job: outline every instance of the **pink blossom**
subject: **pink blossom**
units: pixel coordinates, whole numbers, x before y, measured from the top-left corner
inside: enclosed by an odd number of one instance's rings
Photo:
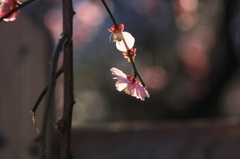
[[[143,102],[145,99],[145,97],[150,97],[150,96],[147,90],[142,86],[141,82],[138,81],[135,76],[131,77],[125,74],[120,70],[116,68],[111,68],[111,70],[112,74],[117,77],[112,78],[118,80],[115,85],[116,85],[116,89],[119,91],[123,91],[123,90],[128,94],[137,98],[137,99],[141,99]]]
[[[2,17],[8,13],[15,8],[19,6],[19,4],[20,4],[22,3],[17,0],[2,0],[0,4],[0,17]],[[18,15],[19,14],[19,10],[17,10],[8,17],[3,19],[5,20],[3,21],[14,21]]]

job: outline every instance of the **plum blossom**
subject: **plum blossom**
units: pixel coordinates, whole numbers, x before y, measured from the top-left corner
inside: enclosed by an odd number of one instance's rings
[[[128,94],[137,98],[137,99],[141,99],[143,102],[145,99],[145,97],[147,97],[149,98],[150,96],[148,92],[143,86],[136,78],[135,76],[131,77],[125,74],[120,70],[116,68],[111,68],[111,70],[112,74],[117,77],[112,78],[118,80],[115,85],[117,90],[119,91],[123,91],[123,90]]]
[[[0,17],[2,17],[12,10],[17,7],[22,3],[17,0],[0,0]],[[5,20],[3,21],[14,21],[18,15],[19,14],[19,10],[17,10],[8,17],[3,19]]]
[[[126,52],[128,50],[133,48],[135,42],[135,38],[128,32],[123,31],[124,29],[124,24],[119,24],[121,25],[115,25],[113,26],[109,29],[107,30],[112,33],[110,37],[110,40],[112,36],[113,38],[113,42],[116,42],[116,46],[118,50],[122,52]]]

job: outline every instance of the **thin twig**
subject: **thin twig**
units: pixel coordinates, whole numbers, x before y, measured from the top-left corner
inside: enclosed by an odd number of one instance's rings
[[[34,106],[31,111],[32,116],[32,120],[35,128],[38,134],[40,134],[39,129],[38,129],[36,121],[35,116],[36,111],[43,98],[47,92],[49,85],[48,83],[47,85],[42,92],[38,98]],[[57,79],[63,72],[62,66],[57,72],[56,75],[55,79]]]
[[[56,82],[56,74],[58,59],[60,52],[61,54],[63,44],[66,42],[67,38],[67,37],[63,35],[64,36],[60,38],[58,43],[55,49],[52,59],[52,63],[50,76],[50,80],[48,88],[48,93],[47,104],[45,108],[43,121],[42,125],[41,136],[41,153],[42,159],[46,159],[46,139],[47,126],[49,113],[54,100],[54,93]]]
[[[128,47],[126,42],[124,38],[123,37],[123,42],[127,50],[129,58],[130,58],[130,61],[132,65],[134,72],[134,74],[136,74],[141,82],[143,87],[145,87],[145,84],[142,79],[140,75],[137,70],[136,65],[135,67],[135,62],[134,62],[132,57],[130,51],[129,47]]]
[[[117,25],[116,21],[111,12],[108,6],[105,1],[106,0],[102,0],[102,2],[106,9],[111,18],[112,22],[113,22],[114,26],[118,26]]]
[[[1,21],[6,18],[8,17],[15,12],[20,9],[33,2],[34,1],[36,0],[29,0],[24,2],[23,2],[16,7],[14,8],[10,11],[0,18],[0,22]]]

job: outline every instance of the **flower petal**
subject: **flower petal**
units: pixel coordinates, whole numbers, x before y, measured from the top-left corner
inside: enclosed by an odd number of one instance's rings
[[[135,42],[135,38],[129,33],[127,32],[122,32],[123,37],[126,43],[126,45],[125,45],[123,40],[119,41],[116,41],[116,46],[118,50],[122,52],[126,52],[128,50],[133,48]]]
[[[120,91],[121,91],[126,88],[128,84],[126,82],[122,81],[117,81],[115,85],[117,90]]]
[[[128,85],[128,89],[130,94],[138,99],[140,98],[143,102],[145,99],[145,97],[150,97],[150,95],[149,95],[147,90],[140,84],[133,83],[135,84],[130,84]]]
[[[8,17],[3,19],[3,20],[7,22],[12,21],[14,21],[17,17],[19,15],[19,11],[20,10],[16,11],[13,13]]]
[[[125,74],[120,70],[116,68],[112,67],[114,68],[112,68],[109,70],[113,73],[112,74],[118,77],[127,78],[126,74]]]

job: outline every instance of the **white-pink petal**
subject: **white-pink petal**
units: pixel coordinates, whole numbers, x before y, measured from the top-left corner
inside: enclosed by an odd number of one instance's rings
[[[123,41],[124,40],[118,41],[116,41],[116,46],[118,50],[122,52],[126,52],[128,50],[133,48],[135,42],[135,38],[129,33],[127,32],[122,32],[123,37],[126,43],[126,45],[125,44]],[[127,48],[126,46],[127,45]]]
[[[140,98],[140,99],[144,101],[145,99],[145,97],[150,97],[150,96],[147,90],[140,84],[139,84],[133,83],[135,84],[130,84],[128,85],[128,89],[130,94],[138,99]]]
[[[109,70],[113,73],[112,74],[118,77],[126,78],[126,74],[125,74],[120,70],[116,68],[112,68]]]
[[[124,81],[119,81],[121,80],[117,81],[115,85],[117,90],[119,91],[123,91],[127,86],[129,84]]]

